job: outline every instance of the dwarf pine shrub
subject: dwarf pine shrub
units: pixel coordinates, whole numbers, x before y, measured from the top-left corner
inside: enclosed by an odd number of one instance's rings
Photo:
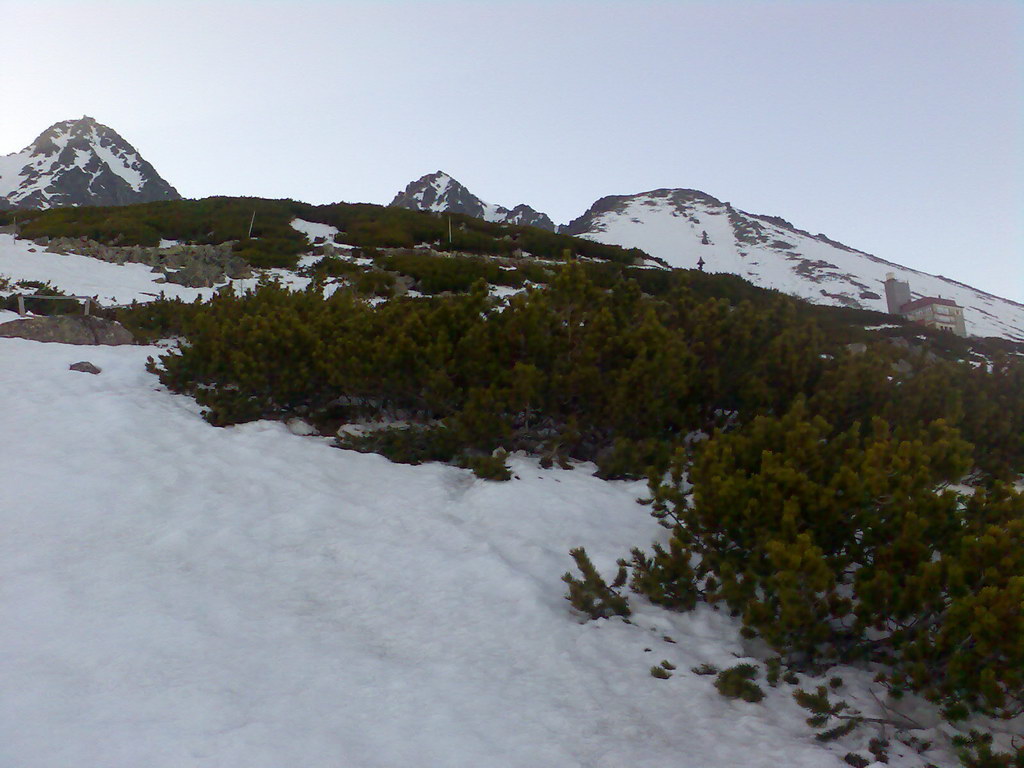
[[[816,669],[836,662],[869,661],[882,666],[879,678],[895,691],[912,690],[946,706],[1011,718],[1024,709],[1024,618],[1019,611],[1024,595],[1024,495],[998,483],[966,497],[947,490],[970,466],[971,446],[943,421],[894,431],[879,418],[866,430],[858,422],[840,432],[798,400],[786,415],[759,417],[739,431],[714,436],[685,468],[676,465],[668,483],[653,478],[654,507],[676,522],[668,548],[656,547],[652,556],[634,552],[632,586],[661,604],[687,608],[695,598],[725,605],[742,616],[747,633],[764,638],[791,668]],[[693,493],[683,492],[684,468]]]
[[[631,612],[626,599],[618,592],[625,585],[626,575],[625,567],[621,565],[614,581],[609,585],[603,580],[590,560],[584,548],[580,547],[569,551],[583,578],[577,578],[568,572],[561,578],[569,587],[566,597],[575,608],[592,619],[616,616],[628,617]]]
[[[751,703],[756,703],[762,701],[765,695],[763,690],[757,683],[753,682],[759,675],[759,671],[756,665],[748,663],[742,663],[718,673],[715,682],[715,686],[719,693],[728,698],[738,698]]]

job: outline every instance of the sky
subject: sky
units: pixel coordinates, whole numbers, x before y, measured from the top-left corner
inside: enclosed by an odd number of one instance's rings
[[[580,215],[599,197],[669,187],[697,188],[748,212],[782,216],[796,225],[897,263],[952,278],[1020,302],[1024,294],[1024,2],[991,0],[649,2],[569,1],[351,2],[341,0],[120,2],[0,0],[5,40],[0,80],[0,154],[19,151],[53,122],[89,115],[119,132],[186,198],[220,194],[387,204],[410,180],[444,169],[487,203],[532,205],[562,224]]]

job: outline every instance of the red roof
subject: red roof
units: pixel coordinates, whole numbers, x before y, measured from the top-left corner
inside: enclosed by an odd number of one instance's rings
[[[904,313],[930,305],[937,304],[956,307],[960,307],[954,300],[937,297],[925,297],[903,304],[900,308],[900,312]]]

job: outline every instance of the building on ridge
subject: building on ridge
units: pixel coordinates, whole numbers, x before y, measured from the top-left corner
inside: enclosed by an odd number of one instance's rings
[[[909,320],[934,329],[946,330],[964,338],[967,334],[962,307],[952,300],[939,297],[923,297],[912,301],[908,282],[897,280],[893,273],[888,273],[884,283],[888,310],[889,314],[897,314]]]

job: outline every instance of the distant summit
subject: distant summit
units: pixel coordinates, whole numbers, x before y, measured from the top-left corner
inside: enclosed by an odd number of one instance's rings
[[[134,148],[115,131],[85,115],[81,119],[59,122],[49,127],[21,152],[0,157],[0,210],[7,209],[118,205],[180,199],[179,195]]]
[[[510,209],[498,205],[488,204],[471,193],[467,188],[447,174],[440,170],[412,182],[394,198],[390,205],[420,211],[460,213],[492,222],[532,226],[552,231],[557,228],[548,216],[522,204]]]

